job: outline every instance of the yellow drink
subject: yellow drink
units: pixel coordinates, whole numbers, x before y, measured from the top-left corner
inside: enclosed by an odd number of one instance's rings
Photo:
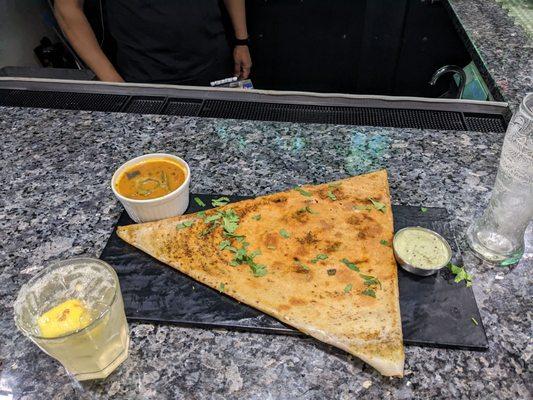
[[[86,259],[75,259],[58,263],[42,272],[30,280],[21,290],[15,304],[15,319],[18,327],[45,352],[59,361],[78,380],[105,378],[128,357],[129,336],[122,298],[117,277],[113,269],[100,260]]]

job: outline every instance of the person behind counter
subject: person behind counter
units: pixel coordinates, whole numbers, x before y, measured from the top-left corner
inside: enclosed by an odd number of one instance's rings
[[[234,75],[244,79],[248,78],[252,64],[247,42],[248,38],[245,13],[245,0],[224,0],[225,6],[231,19],[235,34],[233,58],[225,36],[221,12],[217,0],[107,0],[105,4],[105,14],[107,18],[110,32],[117,44],[116,65],[112,64],[100,47],[93,31],[83,11],[84,0],[55,0],[54,10],[57,20],[65,35],[79,56],[101,81],[122,82],[167,83],[189,85],[208,85],[212,81]]]

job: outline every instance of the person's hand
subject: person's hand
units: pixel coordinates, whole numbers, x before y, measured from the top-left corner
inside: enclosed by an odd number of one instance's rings
[[[252,64],[251,58],[248,46],[243,46],[239,45],[235,47],[233,52],[234,64],[234,75],[239,77],[239,79],[246,79],[249,77]]]

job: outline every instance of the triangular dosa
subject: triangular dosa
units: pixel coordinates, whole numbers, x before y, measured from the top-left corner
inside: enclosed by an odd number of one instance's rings
[[[155,222],[119,227],[118,234],[122,239],[195,279],[266,313],[318,339],[355,355],[387,376],[402,376],[404,360],[396,264],[391,246],[393,234],[393,221],[386,170],[325,184],[308,186],[226,205],[198,214],[190,214]]]

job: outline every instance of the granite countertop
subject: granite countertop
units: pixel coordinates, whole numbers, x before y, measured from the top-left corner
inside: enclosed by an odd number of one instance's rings
[[[487,353],[406,346],[406,376],[402,379],[385,378],[354,357],[319,344],[313,339],[135,323],[130,324],[132,341],[128,360],[105,381],[77,384],[68,378],[62,367],[17,332],[12,319],[12,303],[20,286],[50,261],[81,255],[99,255],[122,209],[108,187],[112,171],[125,160],[146,152],[165,151],[183,155],[192,166],[192,192],[258,195],[286,189],[307,182],[322,182],[387,167],[394,203],[446,207],[453,217],[454,229],[460,234],[487,202],[494,177],[503,134],[463,132],[223,120],[72,111],[0,108],[0,129],[3,133],[0,183],[3,188],[0,211],[2,223],[0,257],[0,394],[18,399],[49,398],[270,398],[274,399],[375,398],[484,398],[515,399],[528,397],[527,381],[531,381],[530,357],[531,276],[532,258],[530,252],[512,271],[481,264],[466,253],[466,268],[474,274],[474,289],[490,344]]]
[[[456,17],[457,30],[461,33],[470,53],[497,101],[508,101],[510,108],[514,111],[525,95],[533,90],[533,42],[521,26],[519,26],[495,0],[447,0],[446,4]]]

